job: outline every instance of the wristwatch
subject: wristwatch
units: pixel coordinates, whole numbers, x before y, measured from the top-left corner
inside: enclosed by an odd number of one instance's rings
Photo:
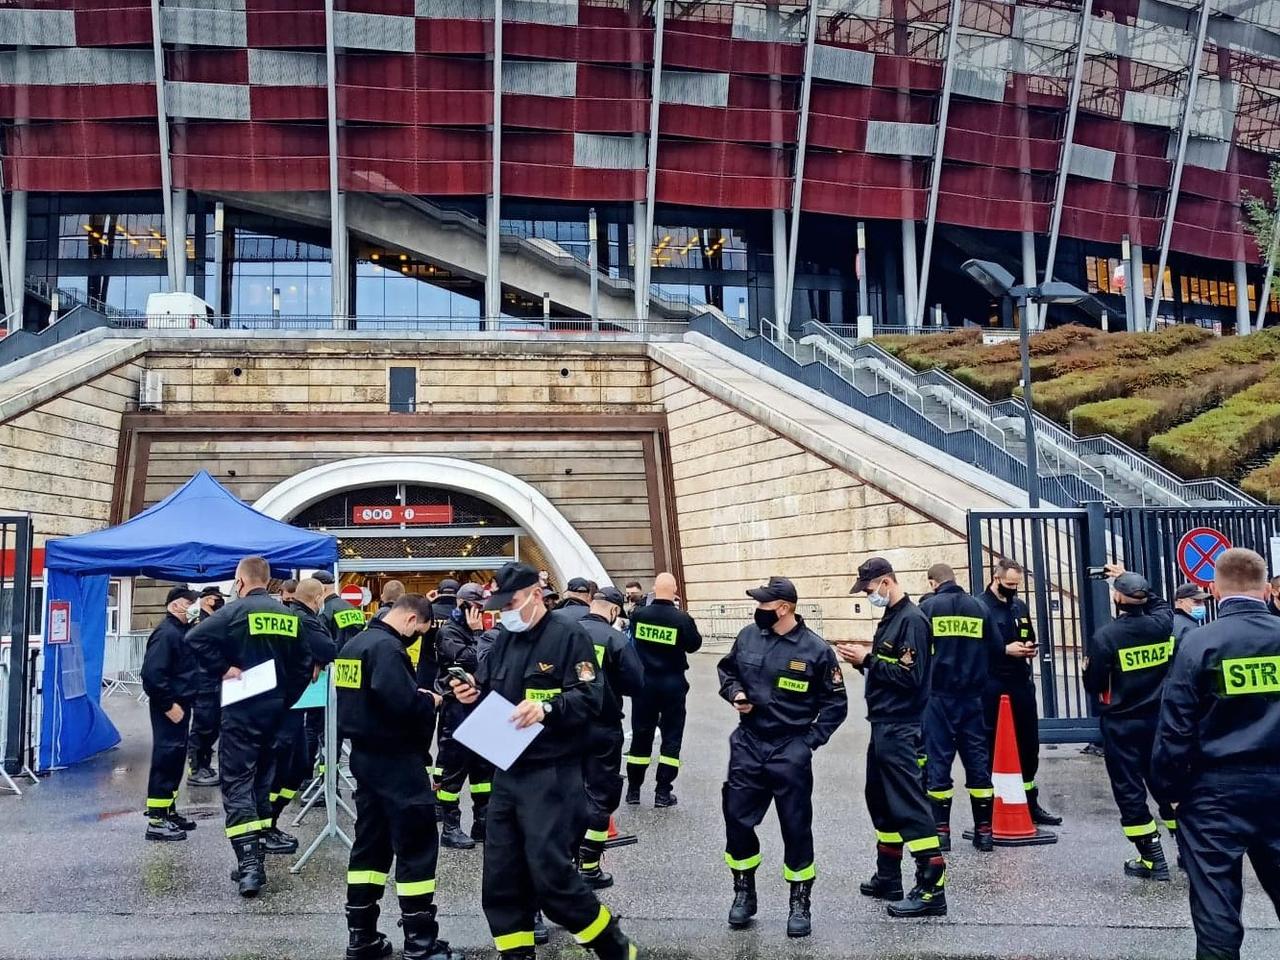
[[[541,704],[543,710],[543,714],[544,718],[548,716],[552,713],[553,707],[551,703],[544,700]]]

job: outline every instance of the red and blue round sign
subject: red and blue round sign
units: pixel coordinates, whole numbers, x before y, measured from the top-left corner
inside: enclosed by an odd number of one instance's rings
[[[1223,551],[1231,548],[1232,544],[1223,533],[1213,528],[1200,527],[1191,530],[1180,539],[1176,552],[1178,566],[1184,575],[1191,581],[1205,588],[1214,581],[1216,560]]]

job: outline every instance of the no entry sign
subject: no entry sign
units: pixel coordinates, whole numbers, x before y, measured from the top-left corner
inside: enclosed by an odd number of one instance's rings
[[[1188,579],[1202,587],[1206,587],[1214,581],[1216,560],[1223,551],[1231,548],[1232,544],[1223,533],[1213,528],[1200,527],[1191,530],[1182,537],[1178,544],[1176,554],[1179,568]]]
[[[354,606],[363,606],[366,602],[364,588],[356,584],[348,584],[342,587],[339,596]]]

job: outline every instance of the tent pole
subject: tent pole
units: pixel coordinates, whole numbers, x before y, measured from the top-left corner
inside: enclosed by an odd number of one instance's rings
[[[337,824],[338,795],[336,779],[341,756],[336,724],[336,689],[332,670],[329,678],[325,720],[325,741],[324,745],[325,769],[323,776],[323,790],[326,806],[326,822],[309,847],[289,869],[291,874],[297,874],[327,838],[337,837],[350,849],[354,843]],[[317,799],[313,796],[312,803]]]

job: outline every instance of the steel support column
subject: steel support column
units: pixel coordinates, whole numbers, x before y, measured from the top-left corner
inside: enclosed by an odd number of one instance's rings
[[[1089,25],[1092,12],[1093,0],[1083,0],[1076,54],[1072,76],[1064,135],[1050,224],[1048,246],[1043,278],[1046,283],[1053,279],[1066,189],[1074,144],[1074,132],[1077,118],[1084,68],[1086,63],[1089,43]],[[1047,308],[1038,307],[1038,328],[1044,328]]]
[[[1022,283],[1028,287],[1036,286],[1036,266],[1035,235],[1033,231],[1026,230],[1021,232]],[[1025,304],[1022,314],[1019,318],[1020,325],[1027,325],[1032,332],[1036,329],[1040,310],[1048,310],[1045,305],[1030,302]]]
[[[1137,243],[1130,243],[1131,254],[1129,262],[1126,266],[1126,282],[1131,286],[1134,308],[1133,314],[1134,332],[1145,328],[1146,321],[1144,313],[1145,294],[1144,289],[1144,258],[1143,247]]]
[[[26,191],[14,191],[11,195],[9,250],[10,265],[9,272],[14,287],[15,299],[15,308],[19,313],[15,327],[22,327],[22,315],[25,298],[25,279],[28,195]]]
[[[666,0],[654,0],[654,21],[653,62],[651,70],[651,94],[646,161],[646,187],[644,236],[638,238],[636,255],[638,267],[643,259],[643,283],[638,299],[639,312],[638,319],[647,319],[650,308],[651,274],[651,263],[656,201],[656,181],[661,95],[661,84]]]
[[[344,200],[340,187],[339,145],[336,88],[336,49],[334,0],[325,0],[324,7],[325,20],[327,124],[328,140],[328,166],[331,238],[331,301],[334,327],[340,329],[347,326],[349,283]]]
[[[1250,317],[1248,297],[1248,287],[1247,268],[1244,260],[1238,260],[1233,263],[1234,273],[1234,282],[1236,289],[1236,333],[1241,336],[1250,334]]]
[[[485,316],[496,320],[501,314],[501,267],[500,262],[502,119],[503,79],[503,0],[494,0],[493,52],[492,79],[491,186],[486,209],[486,249]]]
[[[819,0],[809,0],[804,65],[796,150],[793,168],[793,181],[790,228],[788,238],[787,269],[783,312],[779,319],[781,329],[789,332],[793,306],[801,210],[813,74],[813,62],[818,22]]]
[[[772,241],[771,246],[772,253],[774,305],[772,319],[776,330],[781,331],[785,329],[785,318],[789,312],[786,300],[787,292],[787,242],[786,211],[774,208],[771,212]]]
[[[961,0],[950,0],[947,41],[943,65],[944,69],[937,128],[931,170],[930,186],[926,215],[925,236],[914,311],[909,314],[909,323],[916,326],[922,325],[925,307],[934,233],[935,228],[945,141],[954,76],[954,49],[960,16]]]
[[[1275,270],[1277,255],[1280,250],[1280,230],[1273,224],[1271,241],[1267,258],[1263,282],[1259,289],[1257,313],[1253,329],[1262,330],[1270,300],[1270,292]]]
[[[20,282],[16,289],[12,280],[11,263],[11,252],[8,219],[4,204],[4,189],[3,160],[0,156],[0,284],[3,288],[5,318],[13,317],[13,322],[7,325],[0,323],[8,333],[23,326],[20,312],[25,294],[19,289],[24,285]]]
[[[172,202],[173,216],[173,231],[168,240],[168,249],[175,249],[174,259],[177,283],[176,292],[185,292],[188,286],[187,279],[188,258],[186,253],[187,241],[187,225],[188,193],[182,189],[173,190]]]
[[[1157,267],[1153,276],[1153,288],[1150,312],[1146,324],[1146,329],[1154,331],[1163,289],[1163,278],[1166,267],[1186,155],[1186,150],[1199,80],[1201,58],[1212,6],[1211,0],[1201,0],[1196,39],[1191,56],[1189,82],[1178,132],[1178,139],[1171,184],[1160,241],[1160,249]]]
[[[908,219],[902,221],[902,248],[904,319],[908,327],[920,326],[920,321],[917,317],[917,288],[915,283],[917,272],[916,225],[914,220]]]
[[[170,292],[181,292],[177,262],[174,247],[175,226],[173,217],[171,155],[167,110],[160,0],[151,0],[152,43],[157,104],[157,120],[163,213],[166,240],[168,241],[166,257]]]

